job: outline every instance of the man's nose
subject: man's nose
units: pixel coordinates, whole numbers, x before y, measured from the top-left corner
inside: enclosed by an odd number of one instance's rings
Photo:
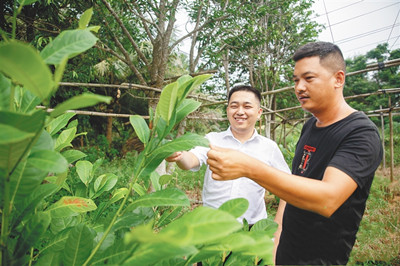
[[[306,89],[305,82],[301,80],[299,80],[295,85],[295,91],[298,92],[304,91]]]

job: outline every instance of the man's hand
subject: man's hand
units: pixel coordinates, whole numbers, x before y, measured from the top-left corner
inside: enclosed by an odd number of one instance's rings
[[[168,162],[176,162],[182,160],[183,156],[183,152],[179,151],[174,153],[173,154],[166,158],[164,159]]]
[[[246,171],[246,165],[245,163],[248,156],[241,152],[231,149],[223,148],[210,145],[210,150],[207,154],[208,158],[207,162],[212,172],[212,178],[216,180],[227,180],[236,179],[245,176]]]

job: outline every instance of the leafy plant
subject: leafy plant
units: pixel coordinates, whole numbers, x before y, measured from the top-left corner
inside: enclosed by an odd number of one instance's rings
[[[156,265],[187,265],[200,261],[218,266],[228,262],[249,265],[272,263],[272,236],[277,224],[269,220],[261,220],[249,230],[247,225],[240,224],[237,220],[248,208],[248,202],[241,198],[228,201],[218,209],[199,207],[190,212],[182,213],[182,209],[190,205],[187,195],[177,188],[165,186],[171,180],[171,176],[160,176],[154,171],[164,158],[176,151],[185,150],[199,145],[208,146],[206,139],[191,132],[168,142],[165,138],[172,129],[190,113],[198,108],[201,103],[186,98],[189,93],[211,76],[205,74],[195,77],[183,76],[163,89],[155,111],[150,110],[149,125],[141,116],[131,116],[130,121],[138,137],[144,144],[144,150],[135,157],[133,171],[127,187],[116,188],[118,177],[110,173],[96,173],[101,160],[92,163],[83,159],[86,154],[69,148],[73,139],[83,133],[77,134],[77,123],[66,110],[86,107],[102,102],[109,102],[111,98],[98,95],[84,94],[76,96],[58,105],[49,113],[35,107],[41,103],[48,108],[49,99],[57,89],[68,59],[90,48],[97,39],[91,32],[95,27],[87,27],[93,10],[89,9],[81,17],[79,29],[63,32],[39,53],[28,45],[8,38],[0,44],[0,91],[0,155],[1,223],[0,262],[5,265],[88,265],[105,264]],[[75,182],[69,166],[74,166],[79,180]],[[147,193],[150,182],[155,191]],[[49,64],[55,67],[54,73],[49,69]]]

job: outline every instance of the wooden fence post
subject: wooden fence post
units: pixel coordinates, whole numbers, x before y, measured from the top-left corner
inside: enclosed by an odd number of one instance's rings
[[[391,160],[390,169],[390,178],[391,184],[393,181],[394,163],[394,149],[393,130],[393,122],[391,101],[391,97],[389,94],[389,114],[390,132],[390,156]]]

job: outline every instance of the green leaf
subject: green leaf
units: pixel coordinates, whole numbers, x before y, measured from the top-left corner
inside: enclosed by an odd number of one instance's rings
[[[190,212],[186,213],[180,218],[172,222],[158,234],[165,234],[171,237],[171,242],[182,245],[194,244],[195,245],[207,243],[224,237],[242,228],[242,225],[233,216],[226,212],[206,207],[199,207]],[[193,232],[192,236],[188,239],[180,233],[185,227],[190,227]]]
[[[177,81],[173,83],[169,84],[163,88],[160,97],[159,101],[156,108],[156,115],[160,116],[161,117],[169,124],[170,120],[175,109],[175,107],[177,99],[178,86]]]
[[[157,191],[161,189],[161,187],[159,183],[160,175],[155,171],[153,171],[150,176],[150,179],[154,189],[155,190]]]
[[[201,103],[191,99],[186,99],[178,106],[176,114],[176,123],[178,123],[183,120],[186,116],[196,110],[200,107]]]
[[[30,115],[27,115],[3,111],[0,111],[0,124],[14,127],[21,131],[24,131],[28,133],[34,134],[34,137],[19,141],[15,143],[9,144],[0,144],[0,168],[5,169],[11,170],[15,165],[27,151],[28,147],[30,147],[35,142],[36,138],[40,136],[39,133],[43,126],[46,113],[40,110]],[[3,140],[5,143],[8,138],[12,138],[12,136],[6,136],[6,140]]]
[[[41,99],[42,101],[48,98],[53,89],[54,83],[52,78],[52,74],[49,68],[34,48],[26,44],[15,41],[11,41],[7,42],[0,43],[0,71],[4,73],[17,83],[21,84]]]
[[[93,12],[93,8],[89,8],[84,12],[79,20],[79,29],[83,29],[87,28],[88,25],[91,19]]]
[[[75,96],[71,98],[56,106],[56,108],[50,113],[51,117],[56,117],[70,109],[77,109],[92,106],[97,104],[101,102],[105,102],[109,104],[111,100],[111,97],[98,95],[89,93],[84,93],[81,95]]]
[[[86,260],[89,256],[93,248],[94,244],[94,233],[83,223],[76,226],[71,230],[65,246],[66,247],[63,253],[63,265],[82,265]]]
[[[40,150],[30,154],[28,162],[28,166],[35,167],[44,171],[54,173],[62,173],[68,170],[68,164],[66,160],[59,152],[48,150]]]
[[[147,194],[137,199],[126,208],[128,212],[135,209],[139,207],[143,207],[166,206],[190,206],[190,203],[185,193],[175,188],[171,188],[162,190]]]
[[[111,173],[107,173],[102,175],[97,178],[94,184],[95,195],[92,197],[93,199],[99,197],[103,192],[111,190],[116,184],[118,180],[118,177],[115,175]]]
[[[35,266],[46,266],[61,265],[61,257],[62,253],[58,252],[59,253],[48,253],[43,256],[40,256],[38,260],[36,261]]]
[[[131,115],[129,119],[131,124],[133,127],[138,137],[142,143],[147,144],[149,140],[150,134],[150,130],[148,126],[143,117],[142,117],[138,115]]]
[[[13,216],[12,225],[12,229],[19,225],[24,218],[28,217],[29,214],[33,213],[37,210],[37,206],[44,200],[49,196],[56,192],[58,190],[58,186],[53,184],[42,184],[35,189],[28,195],[23,200],[16,204],[16,209],[18,209],[18,215],[17,213]]]
[[[93,165],[88,161],[84,160],[82,161],[78,161],[76,164],[76,172],[77,172],[80,179],[85,185],[87,188],[91,181]]]
[[[29,5],[34,3],[38,1],[39,0],[18,0],[18,3],[23,6]]]
[[[9,110],[10,106],[10,98],[11,84],[11,80],[7,78],[0,72],[0,110]]]
[[[182,207],[177,207],[173,206],[175,207],[170,207],[169,209],[164,211],[161,216],[157,222],[157,227],[162,227],[168,224],[174,220],[180,213],[182,209]]]
[[[116,190],[113,194],[112,198],[110,199],[109,204],[115,203],[116,202],[125,197],[129,192],[130,191],[126,188],[120,188]]]
[[[176,246],[172,244],[157,243],[155,244],[147,244],[140,246],[140,248],[134,252],[134,254],[128,259],[125,262],[126,265],[154,265],[159,262],[165,260],[171,259],[177,257],[186,257],[198,251],[195,246]]]
[[[188,94],[192,91],[196,89],[203,83],[211,77],[213,75],[207,74],[203,74],[190,79],[185,78],[184,76],[179,78],[177,81],[181,83],[179,87],[178,94],[179,103],[186,98]],[[183,82],[180,81],[181,78]]]
[[[68,163],[69,164],[70,164],[87,156],[86,154],[78,150],[74,150],[72,149],[70,150],[64,151],[61,153],[66,159]]]
[[[249,204],[248,200],[244,198],[235,198],[237,199],[232,199],[222,204],[219,208],[220,210],[228,212],[236,218],[238,218],[245,213],[248,208]]]
[[[67,125],[70,119],[75,116],[75,113],[70,112],[61,115],[52,120],[46,125],[46,129],[49,133],[52,137],[53,136],[57,133],[63,128]]]
[[[66,147],[71,147],[72,145],[71,143],[74,138],[75,138],[77,129],[78,128],[74,127],[62,131],[61,134],[57,137],[54,149],[57,151],[60,151]]]
[[[44,212],[39,212],[32,217],[25,225],[22,231],[19,236],[17,243],[14,250],[14,257],[18,258],[24,256],[30,249],[32,247],[41,239],[41,237],[46,231],[49,226],[51,219],[49,214]]]
[[[69,59],[89,49],[96,43],[97,39],[88,29],[77,29],[75,30],[68,30],[64,31],[60,34],[42,50],[40,54],[44,61],[48,64],[58,65],[62,63],[65,57],[69,58]]]
[[[37,140],[33,146],[30,151],[32,153],[41,150],[53,150],[54,148],[54,142],[52,138],[48,132],[44,130],[42,130]]]
[[[171,175],[162,175],[159,180],[159,183],[161,187],[167,184],[172,180],[173,176]]]
[[[266,233],[271,238],[273,238],[278,226],[276,222],[270,219],[261,219],[255,223],[251,229],[251,231],[258,231]]]
[[[66,55],[57,66],[56,64],[56,68],[54,74],[54,79],[55,85],[53,90],[54,92],[58,89],[59,85],[59,84],[62,80],[63,75],[67,64],[68,62],[68,58]]]
[[[188,150],[196,146],[208,146],[208,140],[205,138],[195,134],[190,133],[186,133],[186,134],[178,138],[168,142],[154,150],[148,157],[145,162],[146,163],[137,177],[150,175],[152,171],[154,171],[162,161],[173,153],[177,151]]]
[[[76,216],[80,213],[84,213],[95,210],[97,207],[94,202],[90,199],[81,198],[81,197],[64,196],[58,201],[49,207],[46,211],[50,212],[52,218],[60,218],[67,217]]]
[[[144,196],[146,193],[146,189],[141,185],[137,183],[136,182],[133,186],[133,190],[137,193],[138,193],[139,196]]]
[[[24,140],[32,138],[35,134],[33,133],[25,132],[18,129],[14,127],[8,125],[0,124],[0,145],[11,144],[12,144],[23,141]]]
[[[15,106],[15,110],[21,113],[28,113],[35,109],[37,105],[39,105],[41,101],[40,98],[35,95],[24,87],[18,86],[16,86],[15,91],[14,100]]]

